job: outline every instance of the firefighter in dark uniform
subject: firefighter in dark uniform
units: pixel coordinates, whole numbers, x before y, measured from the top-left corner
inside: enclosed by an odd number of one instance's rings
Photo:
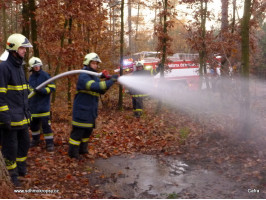
[[[98,101],[100,94],[103,94],[117,81],[118,75],[112,75],[110,79],[101,81],[98,77],[83,73],[79,75],[77,86],[77,90],[76,95],[74,99],[73,111],[72,130],[69,140],[69,148],[68,155],[72,158],[79,159],[79,154],[84,154],[88,153],[88,143],[90,135],[92,134],[93,128],[95,128],[95,121],[97,117],[98,107]],[[88,71],[97,72],[98,64],[102,62],[99,57],[96,53],[90,53],[85,56],[83,64],[84,65],[83,69]]]
[[[8,170],[11,177],[11,180],[16,187],[21,185],[18,179],[18,176],[25,176],[26,172],[26,162],[28,150],[30,145],[30,141],[28,129],[28,125],[31,117],[28,104],[28,99],[29,89],[22,65],[24,57],[26,53],[26,48],[32,46],[26,37],[20,34],[13,34],[7,39],[6,48],[0,59],[2,61],[0,64],[0,124],[2,131],[2,153]]]
[[[128,90],[132,97],[133,111],[135,117],[139,118],[143,113],[143,99],[148,96],[148,95],[135,89],[131,88]],[[141,62],[137,62],[135,66],[135,70],[132,74],[132,76],[136,76],[138,77],[143,76],[150,77],[150,72],[146,70],[144,70],[144,67],[142,63]]]
[[[36,57],[32,57],[29,61],[30,70],[32,73],[30,77],[29,76],[29,81],[30,89],[35,91],[35,95],[29,99],[29,103],[32,119],[30,126],[32,132],[32,136],[31,147],[38,146],[40,142],[40,129],[42,125],[42,129],[46,143],[46,150],[50,152],[54,150],[53,133],[51,128],[50,113],[50,96],[52,92],[54,92],[56,87],[54,83],[50,83],[40,90],[36,90],[37,85],[38,86],[47,80],[50,79],[50,75],[46,72],[42,70],[42,61]]]

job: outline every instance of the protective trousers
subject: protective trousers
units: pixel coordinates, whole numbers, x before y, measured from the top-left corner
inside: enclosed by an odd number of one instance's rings
[[[51,144],[53,144],[53,133],[51,127],[50,116],[46,116],[44,117],[33,117],[30,126],[30,128],[32,132],[32,135],[33,141],[39,141],[40,139],[41,127],[42,125],[42,129],[46,143],[46,145]]]
[[[134,116],[139,117],[142,115],[143,111],[143,98],[145,97],[134,97],[133,95],[132,100],[133,108]]]
[[[71,158],[79,158],[79,154],[84,154],[88,153],[88,143],[90,135],[92,134],[93,128],[86,128],[73,126],[72,129],[72,131],[69,140],[69,149],[68,153]]]
[[[2,147],[2,128],[0,128],[0,150]]]
[[[30,140],[28,131],[28,127],[23,129],[17,130],[11,130],[3,129],[2,132],[2,153],[6,163],[6,166],[11,176],[11,178],[19,176],[17,175],[24,176],[25,176],[27,171],[26,168],[26,163],[27,155],[29,148],[30,144]]]

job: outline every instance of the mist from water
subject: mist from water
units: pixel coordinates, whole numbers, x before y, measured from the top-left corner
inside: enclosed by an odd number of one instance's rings
[[[247,123],[240,120],[243,109],[240,107],[242,99],[240,89],[240,84],[248,83],[239,79],[223,79],[220,77],[211,81],[215,87],[208,90],[206,88],[201,90],[199,89],[194,91],[175,81],[170,81],[163,79],[155,79],[149,76],[134,76],[126,75],[121,77],[117,80],[127,89],[132,88],[141,92],[145,93],[154,98],[160,100],[165,104],[169,106],[173,109],[181,110],[190,114],[196,115],[200,118],[204,118],[207,120],[216,120],[217,125],[225,126],[232,132],[236,131],[236,128],[239,123]],[[265,136],[266,132],[266,103],[265,99],[266,95],[266,86],[265,82],[254,79],[249,81],[250,95],[250,103],[251,107],[249,115],[252,122],[260,134]]]

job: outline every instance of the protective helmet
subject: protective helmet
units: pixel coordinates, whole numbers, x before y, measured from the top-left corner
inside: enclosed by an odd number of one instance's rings
[[[16,33],[17,34],[14,34],[10,35],[8,39],[7,38],[6,49],[9,50],[17,51],[19,47],[32,47],[31,43],[29,41],[24,35]]]
[[[99,57],[96,53],[90,53],[86,55],[83,62],[83,65],[88,66],[91,61],[95,61],[99,63],[101,63],[102,62]]]
[[[143,64],[140,62],[136,62],[136,66],[135,64],[136,68],[137,71],[143,70]]]
[[[41,60],[37,57],[32,57],[31,59],[30,57],[29,64],[29,69],[31,70],[33,67],[38,66],[42,66],[43,64]]]

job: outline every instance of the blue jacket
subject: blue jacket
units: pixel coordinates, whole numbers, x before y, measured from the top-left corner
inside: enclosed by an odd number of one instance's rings
[[[54,92],[56,87],[54,83],[50,83],[43,88],[39,90],[39,92],[32,96],[29,100],[30,112],[31,110],[32,117],[38,117],[49,116],[50,114],[50,96],[51,92]],[[32,90],[47,80],[50,79],[50,75],[46,72],[42,70],[38,71],[40,72],[33,72],[29,78],[29,83],[30,87]]]
[[[0,63],[0,125],[5,124],[11,124],[11,129],[24,129],[29,124],[30,120],[30,114],[29,110],[28,101],[29,88],[27,83],[22,65],[22,58],[14,57],[11,51],[7,60]]]
[[[74,99],[73,112],[73,116],[72,125],[75,126],[85,128],[94,128],[95,126],[95,121],[97,117],[98,113],[98,101],[100,94],[104,94],[114,83],[114,81],[113,80],[109,80],[101,81],[98,77],[91,75],[83,73],[79,75],[79,76],[77,84],[77,91]],[[83,69],[95,72],[92,68],[88,67],[84,67]]]

